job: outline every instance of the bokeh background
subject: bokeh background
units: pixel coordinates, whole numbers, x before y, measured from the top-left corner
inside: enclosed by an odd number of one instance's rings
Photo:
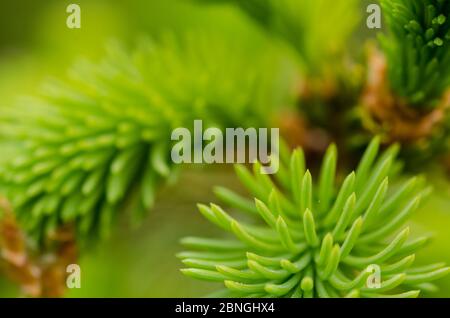
[[[69,67],[81,56],[95,60],[103,55],[105,44],[112,39],[117,39],[131,47],[140,36],[157,35],[166,30],[181,32],[192,27],[209,28],[231,28],[237,37],[241,32],[254,33],[255,37],[261,36],[258,29],[238,10],[227,5],[199,6],[194,1],[172,0],[159,1],[145,0],[78,0],[74,3],[81,5],[82,29],[69,30],[65,24],[67,14],[65,10],[70,2],[58,0],[2,0],[0,14],[0,106],[13,103],[20,96],[32,94],[38,90],[41,83],[48,77],[64,75]],[[179,271],[181,264],[174,255],[182,249],[178,242],[183,236],[212,234],[215,230],[196,211],[196,202],[213,202],[212,187],[219,184],[239,190],[239,185],[230,167],[204,167],[192,166],[182,171],[178,184],[165,186],[161,191],[156,207],[140,227],[134,228],[128,225],[125,216],[115,228],[112,238],[93,247],[84,253],[80,261],[82,273],[81,289],[68,290],[67,297],[193,297],[205,295],[214,288],[213,284],[206,284],[184,277]],[[439,171],[430,170],[424,172],[435,187],[434,193],[412,219],[413,234],[431,233],[435,239],[418,256],[419,262],[429,263],[443,261],[450,263],[450,179]],[[0,275],[0,297],[14,297],[18,295],[17,288]],[[450,297],[450,276],[437,282],[441,290],[433,296]],[[355,48],[361,39],[374,36],[376,31],[371,31],[361,25],[360,31],[354,38]],[[362,15],[371,1],[361,1]],[[0,152],[4,154],[8,151],[3,148]]]

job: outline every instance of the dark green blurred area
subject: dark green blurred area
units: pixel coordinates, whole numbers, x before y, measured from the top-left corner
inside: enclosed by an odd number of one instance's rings
[[[13,103],[17,97],[35,92],[46,77],[64,75],[68,67],[79,57],[98,59],[103,55],[105,43],[113,39],[118,39],[131,47],[138,37],[150,35],[157,36],[161,31],[172,30],[180,32],[193,28],[222,28],[238,34],[244,30],[259,36],[258,29],[237,10],[229,6],[199,6],[190,1],[158,1],[140,0],[124,1],[84,0],[72,1],[48,0],[44,1],[28,0],[4,0],[0,6],[0,105]],[[210,284],[203,284],[183,276],[179,271],[181,264],[174,255],[182,249],[178,243],[180,238],[193,234],[201,236],[220,232],[211,227],[196,210],[196,203],[215,201],[212,192],[212,187],[219,184],[239,190],[239,186],[230,167],[222,168],[191,168],[183,172],[178,183],[163,189],[155,208],[141,227],[133,229],[124,221],[120,221],[113,236],[110,240],[92,248],[80,260],[82,289],[68,291],[68,297],[192,297],[205,295],[215,287]],[[419,262],[428,263],[444,261],[450,264],[450,185],[440,172],[429,172],[428,177],[435,186],[436,191],[413,218],[413,234],[433,233],[434,239],[418,257]],[[81,6],[82,26],[79,31],[66,28],[66,7],[71,1]],[[18,293],[14,286],[0,277],[0,296],[16,297]],[[450,276],[438,282],[441,291],[433,296],[450,297]],[[368,33],[367,28],[361,28],[363,33]]]

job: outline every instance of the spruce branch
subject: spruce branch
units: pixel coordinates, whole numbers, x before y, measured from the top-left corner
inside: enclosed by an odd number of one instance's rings
[[[109,46],[107,57],[99,64],[82,61],[71,71],[68,82],[53,81],[46,84],[43,96],[27,100],[13,107],[1,110],[2,125],[1,132],[9,140],[19,145],[12,159],[1,170],[2,187],[13,206],[17,219],[28,234],[39,240],[64,224],[74,224],[78,237],[107,236],[118,211],[126,205],[132,205],[133,220],[139,221],[153,205],[158,187],[176,175],[176,168],[170,160],[171,133],[174,128],[183,127],[191,128],[194,120],[202,118],[206,127],[263,126],[268,114],[266,93],[271,93],[272,89],[262,87],[264,50],[261,43],[244,35],[236,40],[232,34],[211,32],[188,33],[179,36],[169,33],[156,40],[143,40],[133,54],[116,44]]]
[[[450,85],[450,1],[446,0],[380,0],[389,30],[388,34],[380,37],[381,44],[387,59],[389,84],[395,95],[406,100],[408,104],[421,110],[434,108]]]
[[[404,146],[402,155],[411,159],[406,162],[411,168],[436,157],[446,155],[449,150],[448,144],[450,127],[450,49],[450,1],[446,0],[405,1],[401,0],[381,0],[387,28],[387,32],[379,36],[382,52],[373,47],[369,53],[367,79],[361,100],[362,109],[360,118],[365,129],[374,134],[382,135],[385,142],[401,142]]]
[[[323,160],[317,184],[306,167],[302,149],[297,149],[291,154],[282,151],[280,170],[272,180],[266,175],[260,174],[258,162],[254,166],[253,174],[240,164],[236,166],[236,174],[254,198],[254,202],[221,187],[216,190],[218,197],[236,210],[259,218],[260,222],[241,221],[216,204],[198,206],[202,215],[215,225],[231,234],[230,238],[209,238],[189,237],[182,239],[182,244],[192,250],[177,255],[187,267],[181,271],[186,275],[198,279],[224,283],[226,288],[221,296],[267,297],[417,297],[421,290],[435,290],[434,285],[430,282],[449,273],[450,269],[441,264],[413,268],[416,251],[428,240],[424,237],[409,240],[410,228],[403,226],[429,190],[420,178],[414,177],[396,187],[389,187],[388,177],[395,179],[397,173],[395,158],[399,148],[395,144],[378,156],[380,139],[376,137],[368,147],[355,172],[350,173],[336,188],[337,149],[334,145],[329,147]],[[378,266],[381,280],[379,285],[368,285],[373,266]]]

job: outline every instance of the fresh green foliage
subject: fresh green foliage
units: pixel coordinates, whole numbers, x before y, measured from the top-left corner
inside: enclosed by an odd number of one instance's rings
[[[196,251],[181,252],[179,256],[188,268],[181,270],[184,274],[199,279],[225,283],[226,289],[221,296],[295,297],[417,297],[421,290],[434,290],[435,286],[429,282],[447,274],[450,269],[441,264],[437,264],[420,267],[411,267],[415,257],[415,252],[428,240],[423,237],[408,240],[410,229],[403,225],[418,206],[421,199],[428,191],[419,178],[414,177],[392,190],[388,186],[388,176],[395,176],[397,168],[394,160],[399,148],[393,145],[378,157],[379,139],[375,138],[370,144],[356,170],[348,175],[336,189],[336,177],[337,151],[334,145],[329,147],[322,164],[317,184],[313,183],[311,173],[306,169],[302,149],[297,149],[290,155],[284,150],[281,155],[281,167],[274,180],[260,173],[260,164],[254,164],[254,175],[241,165],[236,165],[236,174],[255,199],[254,203],[226,189],[218,188],[217,195],[234,209],[259,216],[263,222],[254,224],[238,220],[217,205],[199,205],[200,211],[209,221],[236,237],[214,239],[191,237],[183,238],[182,244]],[[374,265],[379,266],[382,284],[374,287],[367,284],[372,273],[369,267]]]
[[[380,0],[389,30],[387,35],[381,37],[382,45],[387,58],[390,85],[395,93],[416,107],[431,107],[435,101],[441,98],[442,94],[450,86],[450,0]]]
[[[174,168],[170,160],[171,132],[176,127],[191,127],[194,119],[202,118],[207,125],[219,127],[263,125],[268,114],[264,104],[269,98],[264,93],[273,91],[268,88],[262,89],[263,77],[262,73],[263,44],[243,35],[237,40],[223,33],[219,36],[211,31],[200,33],[188,33],[182,36],[167,34],[158,40],[143,40],[137,50],[131,54],[116,44],[110,46],[107,57],[99,64],[82,61],[71,72],[67,82],[54,81],[46,84],[42,97],[25,100],[18,105],[1,110],[2,124],[0,132],[18,146],[8,165],[3,167],[1,175],[4,189],[26,231],[38,238],[62,224],[74,223],[80,237],[87,237],[91,234],[107,235],[118,210],[126,203],[131,204],[134,219],[138,221],[153,204],[156,190],[161,183],[174,175]]]
[[[313,74],[321,73],[327,67],[332,67],[332,63],[329,59],[343,52],[349,37],[356,26],[360,17],[358,13],[360,0],[243,0],[213,0],[217,1],[234,3],[266,30],[279,38],[292,47],[301,58],[307,72]]]

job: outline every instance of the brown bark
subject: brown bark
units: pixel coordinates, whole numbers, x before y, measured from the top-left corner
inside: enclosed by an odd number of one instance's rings
[[[421,139],[430,137],[437,126],[443,122],[446,112],[450,106],[450,91],[444,95],[440,104],[432,110],[427,112],[420,112],[407,104],[407,102],[396,96],[391,92],[387,78],[387,63],[383,54],[375,49],[373,49],[369,58],[369,65],[367,82],[365,90],[362,97],[362,102],[364,109],[375,124],[368,127],[372,132],[377,134],[381,132],[385,134],[389,142],[396,142],[411,143]]]
[[[305,118],[298,113],[291,111],[293,112],[285,112],[280,115],[277,120],[276,125],[280,129],[280,133],[291,148],[300,147],[308,154],[317,154],[322,155],[326,150],[331,141],[327,133],[323,129],[312,127],[307,122]]]
[[[77,249],[73,232],[70,228],[60,228],[47,239],[52,248],[44,248],[38,252],[33,252],[31,248],[28,246],[26,237],[19,227],[15,219],[14,214],[9,204],[5,199],[0,197],[0,210],[4,211],[0,221],[0,263],[5,274],[13,281],[19,285],[24,296],[31,297],[62,297],[66,288],[66,267],[70,264],[76,263],[77,257]]]

